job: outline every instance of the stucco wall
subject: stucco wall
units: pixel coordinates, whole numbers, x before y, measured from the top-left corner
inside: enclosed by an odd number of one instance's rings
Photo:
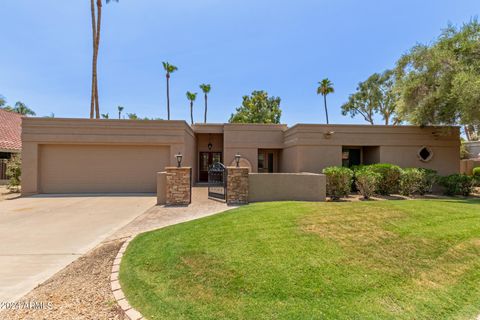
[[[41,183],[39,166],[41,159],[39,152],[42,146],[50,145],[113,146],[130,146],[151,148],[156,146],[169,154],[165,154],[166,165],[176,166],[176,161],[174,155],[180,152],[184,155],[184,165],[194,164],[195,156],[195,142],[193,130],[183,121],[118,120],[94,119],[31,118],[23,118],[22,125],[22,139],[23,143],[22,160],[22,193],[27,194],[38,193]],[[142,163],[133,163],[123,170],[141,170]],[[75,170],[88,172],[88,162],[84,165],[75,169]],[[62,164],[59,160],[57,170],[71,170],[66,167],[62,169]],[[153,178],[156,174],[157,170],[151,173]],[[95,154],[91,154],[92,159],[95,159]]]
[[[421,167],[433,169],[444,175],[459,172],[459,127],[434,127],[396,126],[344,125],[320,125],[298,124],[285,131],[285,150],[283,154],[294,161],[294,165],[283,164],[282,170],[292,169],[297,171],[320,172],[327,166],[338,165],[342,164],[341,158],[342,146],[379,147],[378,151],[371,153],[372,158],[378,158],[378,162],[385,162],[397,164],[403,167]],[[423,146],[428,146],[435,154],[430,162],[423,162],[418,159],[417,152]]]
[[[252,164],[252,172],[258,172],[258,149],[283,149],[283,134],[287,127],[286,125],[264,124],[224,124],[224,163],[229,164],[234,160],[234,155],[238,152]]]
[[[255,173],[249,173],[249,202],[270,201],[324,201],[326,196],[326,178],[324,174],[301,173],[271,173],[267,174]]]

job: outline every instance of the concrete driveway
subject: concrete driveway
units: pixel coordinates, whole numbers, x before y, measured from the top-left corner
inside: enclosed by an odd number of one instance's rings
[[[0,201],[0,301],[7,302],[15,301],[73,261],[94,247],[103,240],[150,208],[155,205],[156,199],[153,195],[136,195],[126,195],[36,196]]]

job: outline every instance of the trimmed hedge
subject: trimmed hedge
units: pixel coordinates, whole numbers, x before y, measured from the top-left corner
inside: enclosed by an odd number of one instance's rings
[[[475,186],[475,181],[474,177],[462,174],[453,174],[448,176],[440,178],[440,183],[445,189],[444,191],[446,195],[461,195],[466,196],[470,195],[473,191]]]
[[[342,197],[347,196],[350,192],[352,183],[353,173],[351,169],[344,167],[335,166],[323,169],[323,172],[326,176],[327,184],[326,189],[327,195],[329,195],[333,200],[337,200]]]
[[[401,195],[408,196],[412,195],[419,191],[423,182],[424,174],[420,169],[416,168],[407,168],[402,170],[399,187],[399,191]]]
[[[372,170],[367,166],[362,166],[364,167],[357,168],[354,172],[355,185],[360,193],[364,199],[368,199],[374,194],[381,176],[380,174]]]
[[[399,166],[391,164],[375,164],[367,166],[373,171],[377,173],[381,176],[378,182],[376,192],[382,195],[389,195],[393,193],[397,193],[399,190],[399,181],[402,173],[402,169]]]

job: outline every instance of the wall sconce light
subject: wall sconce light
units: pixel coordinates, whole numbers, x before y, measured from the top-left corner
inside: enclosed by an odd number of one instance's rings
[[[239,167],[239,163],[241,158],[241,156],[238,152],[234,157],[235,157],[236,166],[237,168]]]
[[[329,139],[329,137],[330,139],[332,135],[335,134],[335,131],[329,131],[324,133],[325,138]]]
[[[180,168],[181,166],[182,159],[183,157],[181,153],[179,153],[175,155],[177,162],[177,167]]]
[[[211,150],[213,146],[212,143],[209,143],[208,146],[208,150]]]

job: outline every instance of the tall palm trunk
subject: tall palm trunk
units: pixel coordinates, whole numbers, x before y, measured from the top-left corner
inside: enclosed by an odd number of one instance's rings
[[[169,80],[170,76],[168,72],[166,75],[167,87],[167,119],[170,120],[170,105],[169,88]]]
[[[207,123],[207,107],[208,101],[207,103],[208,97],[207,99],[207,95],[205,92],[204,98],[205,102],[204,117],[204,123]]]
[[[100,118],[100,111],[98,93],[98,86],[97,65],[99,48],[100,40],[101,23],[102,11],[102,0],[97,0],[97,18],[96,37],[94,62],[95,66],[95,116],[97,119]]]
[[[91,96],[90,115],[90,119],[93,119],[94,115],[95,106],[96,78],[96,70],[95,59],[96,49],[95,51],[96,45],[96,26],[95,11],[94,0],[91,0],[91,6],[92,38],[93,45],[92,46],[93,50],[92,65],[92,81]]]
[[[326,95],[324,95],[324,103],[326,118],[326,123],[329,124],[328,112],[327,108],[327,104]]]
[[[190,109],[191,121],[192,126],[193,124],[193,101],[191,101],[190,104]]]

